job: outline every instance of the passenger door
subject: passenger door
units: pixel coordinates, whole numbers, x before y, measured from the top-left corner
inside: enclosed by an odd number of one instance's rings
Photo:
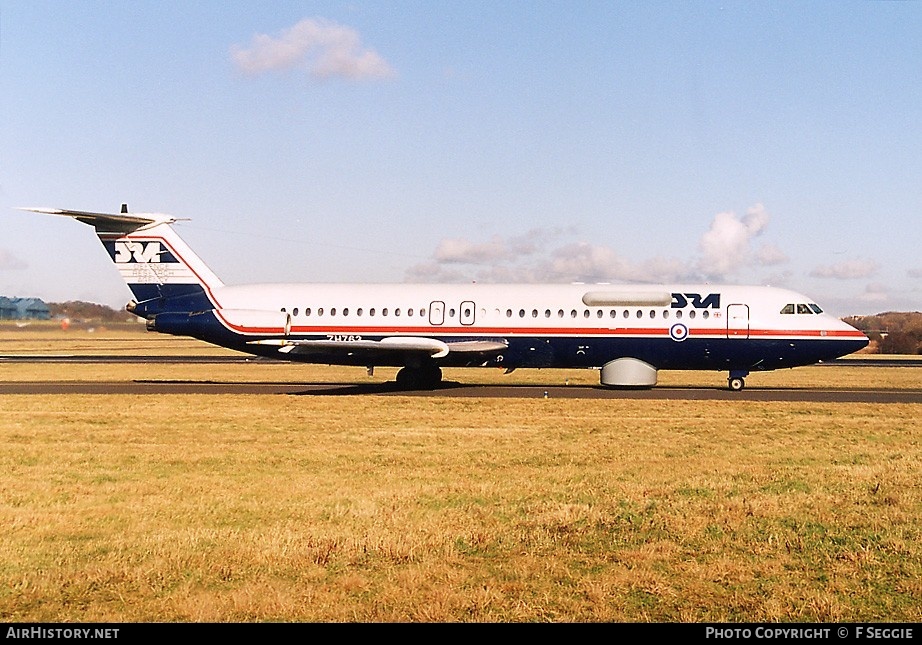
[[[748,305],[742,304],[732,304],[727,306],[727,338],[734,338],[749,339],[749,309]]]

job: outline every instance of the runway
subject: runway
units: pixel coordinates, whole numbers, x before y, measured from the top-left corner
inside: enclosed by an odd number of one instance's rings
[[[87,364],[161,363],[172,364],[223,364],[227,365],[253,363],[273,364],[279,361],[262,357],[245,355],[185,356],[181,355],[139,356],[102,354],[0,354],[0,363],[42,363]],[[922,358],[909,357],[893,358],[878,355],[871,358],[843,358],[817,363],[819,367],[897,367],[914,368],[922,367]]]
[[[134,379],[136,380],[88,381],[60,380],[0,382],[0,394],[117,395],[170,395],[174,394],[328,396],[390,396],[496,398],[649,400],[829,402],[848,403],[922,403],[922,389],[892,389],[817,387],[782,388],[750,385],[740,392],[731,392],[724,387],[658,386],[651,389],[614,389],[596,385],[525,385],[472,384],[446,381],[436,389],[411,391],[399,389],[394,382],[376,383],[316,383],[171,379]],[[243,364],[247,363],[274,364],[278,361],[249,356],[131,356],[124,355],[2,354],[0,363],[83,364]],[[876,357],[871,359],[841,359],[822,364],[829,367],[887,367],[922,368],[922,359]]]
[[[599,386],[469,385],[447,381],[439,389],[419,391],[399,390],[394,382],[367,384],[252,382],[226,382],[183,380],[136,380],[132,381],[90,382],[42,381],[0,383],[0,394],[28,394],[91,395],[106,394],[129,395],[183,395],[194,394],[227,395],[348,396],[391,396],[497,398],[647,400],[828,402],[849,403],[922,403],[922,390],[897,390],[748,387],[741,392],[731,392],[722,388],[696,387],[655,387],[651,389],[612,389]]]

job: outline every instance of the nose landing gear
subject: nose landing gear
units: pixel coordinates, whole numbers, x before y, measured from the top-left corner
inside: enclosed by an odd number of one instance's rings
[[[745,386],[745,377],[749,375],[749,372],[744,370],[731,370],[728,379],[728,389],[734,392],[738,392],[743,390]]]

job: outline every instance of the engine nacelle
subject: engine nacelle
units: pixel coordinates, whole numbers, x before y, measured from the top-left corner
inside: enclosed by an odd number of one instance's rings
[[[608,362],[602,367],[600,377],[601,384],[610,387],[639,388],[651,388],[657,384],[657,368],[639,359],[625,357]]]

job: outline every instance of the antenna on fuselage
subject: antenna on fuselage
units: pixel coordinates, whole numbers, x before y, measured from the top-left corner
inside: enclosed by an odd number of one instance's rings
[[[123,214],[128,214],[129,212],[127,203],[122,203],[120,213]]]

